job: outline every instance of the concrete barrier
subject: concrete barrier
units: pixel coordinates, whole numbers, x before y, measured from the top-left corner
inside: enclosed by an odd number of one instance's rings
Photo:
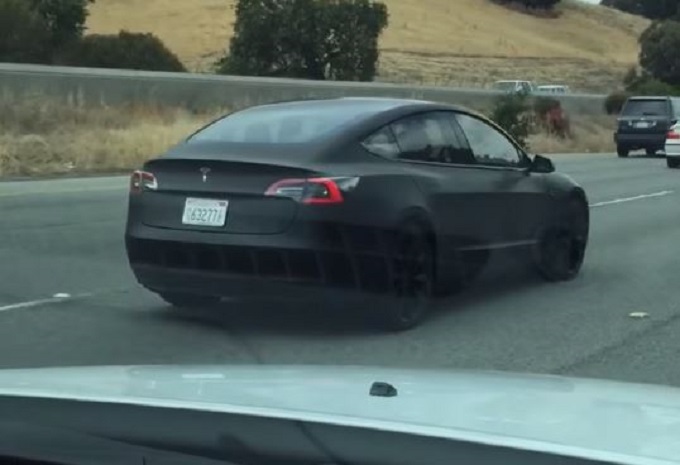
[[[371,83],[321,81],[179,73],[100,69],[0,63],[0,93],[20,98],[32,94],[79,102],[87,105],[98,104],[152,103],[179,106],[199,110],[221,107],[237,108],[250,105],[290,99],[317,97],[364,96],[405,97],[453,103],[479,108],[487,107],[500,92],[491,90]],[[603,114],[604,95],[571,94],[557,97],[567,111],[573,114]]]

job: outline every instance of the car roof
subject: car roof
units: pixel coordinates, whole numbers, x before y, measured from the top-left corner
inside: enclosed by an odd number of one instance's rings
[[[403,108],[410,108],[424,106],[445,107],[451,110],[469,111],[469,109],[453,104],[446,104],[427,100],[387,97],[338,97],[334,98],[324,98],[294,99],[267,103],[253,106],[243,109],[244,110],[254,110],[262,108],[270,108],[274,106],[280,108],[289,108],[312,109],[320,106],[326,108],[335,106],[340,107],[352,105],[357,106],[362,106],[370,113],[376,113]]]
[[[667,100],[671,98],[672,97],[666,96],[632,96],[628,98],[630,99],[628,100]]]

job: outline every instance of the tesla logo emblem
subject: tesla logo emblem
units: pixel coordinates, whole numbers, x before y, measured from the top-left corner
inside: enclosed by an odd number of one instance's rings
[[[199,169],[202,175],[202,182],[204,182],[204,184],[207,180],[207,175],[210,171],[210,168],[204,167]]]

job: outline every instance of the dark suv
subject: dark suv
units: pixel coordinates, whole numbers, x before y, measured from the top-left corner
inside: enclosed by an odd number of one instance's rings
[[[657,152],[664,149],[667,132],[680,114],[680,98],[666,97],[638,96],[640,97],[631,97],[626,101],[618,118],[618,126],[614,135],[617,151],[619,157],[627,157],[631,150],[644,149],[649,156],[653,155]]]

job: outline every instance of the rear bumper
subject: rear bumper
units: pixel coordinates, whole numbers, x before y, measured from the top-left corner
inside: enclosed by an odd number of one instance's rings
[[[666,141],[666,133],[656,134],[636,134],[618,133],[614,133],[614,142],[620,147],[632,150],[649,148],[659,150],[663,149]]]
[[[664,150],[667,157],[674,158],[680,158],[680,143],[666,143],[665,146]]]
[[[127,254],[132,271],[141,285],[155,292],[177,291],[228,297],[264,297],[283,298],[312,297],[325,298],[342,293],[382,292],[388,289],[392,261],[376,237],[371,245],[370,237],[362,237],[364,243],[351,239],[351,233],[339,231],[336,238],[326,235],[322,240],[309,231],[303,235],[227,235],[168,230],[143,226],[128,231],[125,238]]]

